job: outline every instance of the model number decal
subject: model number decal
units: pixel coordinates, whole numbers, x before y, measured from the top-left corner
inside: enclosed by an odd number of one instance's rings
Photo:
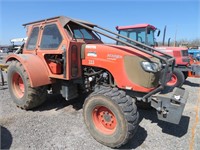
[[[94,60],[90,60],[87,62],[91,65],[94,65]]]

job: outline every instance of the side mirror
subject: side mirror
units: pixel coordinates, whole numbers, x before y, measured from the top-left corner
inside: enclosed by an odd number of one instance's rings
[[[158,38],[160,34],[160,30],[158,30],[157,36]]]

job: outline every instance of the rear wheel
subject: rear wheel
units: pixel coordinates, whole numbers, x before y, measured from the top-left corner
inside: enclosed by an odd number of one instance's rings
[[[38,106],[43,103],[46,99],[47,94],[47,90],[46,86],[45,86],[34,88],[31,87],[30,84],[29,78],[25,70],[20,62],[16,61],[12,61],[9,66],[8,71],[8,87],[12,98],[14,102],[19,107],[23,109],[31,109]]]
[[[185,78],[183,72],[179,71],[181,70],[175,69],[174,70],[172,74],[171,80],[167,83],[167,86],[172,87],[181,87],[185,81]]]
[[[116,88],[104,87],[103,86],[96,90],[86,99],[83,109],[84,118],[86,125],[92,136],[99,142],[107,146],[112,147],[120,147],[120,146],[125,144],[135,133],[137,129],[138,125],[138,121],[139,115],[137,111],[137,108],[132,98],[126,95],[125,92],[121,91]]]

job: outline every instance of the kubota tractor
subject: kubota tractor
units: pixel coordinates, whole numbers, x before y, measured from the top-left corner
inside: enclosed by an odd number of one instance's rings
[[[157,28],[152,25],[148,24],[136,24],[138,25],[124,26],[117,26],[116,28],[119,34],[127,37],[145,44],[153,47],[158,50],[166,53],[174,57],[176,61],[175,66],[171,79],[167,84],[167,86],[176,87],[181,87],[185,81],[185,80],[188,76],[200,76],[200,70],[198,70],[198,66],[191,64],[191,62],[188,53],[188,49],[185,47],[178,47],[162,46],[158,46],[158,45],[155,39],[155,35],[154,35]],[[119,45],[123,45],[123,43],[119,42],[116,43]],[[158,36],[160,32],[161,31],[158,31]],[[126,41],[128,41],[125,39],[121,39]],[[163,44],[164,46],[164,42],[163,40]],[[120,39],[122,38],[120,37],[119,37]]]
[[[83,110],[84,120],[87,127],[91,134],[96,140],[105,145],[111,147],[119,147],[127,142],[137,131],[139,115],[135,104],[135,100],[150,103],[152,107],[157,110],[157,115],[159,119],[168,122],[178,124],[181,118],[182,113],[189,93],[182,89],[176,88],[172,91],[168,93],[162,93],[167,81],[170,77],[174,64],[174,58],[151,47],[117,34],[91,23],[66,17],[55,17],[25,24],[23,25],[27,27],[27,34],[28,38],[21,54],[10,54],[6,61],[9,65],[8,70],[8,86],[12,98],[18,107],[28,110],[38,106],[46,100],[47,89],[52,89],[52,92],[61,94],[67,101],[76,98],[80,93],[85,92],[90,93],[84,103]],[[101,41],[100,35],[102,35],[122,43],[128,46],[121,46],[105,44]],[[129,41],[129,43],[115,37],[116,35]],[[131,43],[136,43],[141,46],[137,46]]]

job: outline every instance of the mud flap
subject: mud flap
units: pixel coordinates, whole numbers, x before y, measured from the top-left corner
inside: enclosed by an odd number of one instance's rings
[[[179,124],[184,108],[189,94],[188,92],[182,89],[178,88],[174,88],[174,90],[173,91],[166,94],[161,94],[155,95],[151,97],[151,106],[157,110],[157,113],[158,119],[164,121],[176,124]]]

